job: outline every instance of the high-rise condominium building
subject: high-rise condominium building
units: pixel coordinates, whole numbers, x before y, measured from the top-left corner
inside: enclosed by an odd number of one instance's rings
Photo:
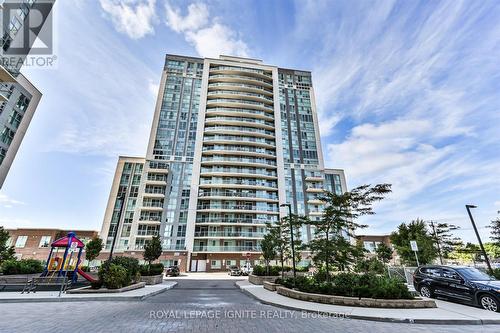
[[[11,0],[9,1],[0,1],[1,36],[0,43],[0,163],[0,189],[4,182],[41,97],[41,93],[31,84],[27,78],[20,74],[20,70],[34,40],[28,41],[42,28],[51,6],[37,6],[41,1],[31,0]],[[29,23],[30,13],[35,12],[37,22],[37,29],[29,29],[29,38],[25,34],[25,25]],[[18,50],[23,45],[23,51],[13,51],[14,49]],[[8,15],[4,15],[4,11],[8,11]],[[46,15],[39,15],[42,11]],[[45,0],[45,4],[50,0]]]
[[[347,189],[343,171],[324,167],[313,89],[310,72],[267,65],[259,60],[225,56],[215,59],[167,55],[160,86],[146,158],[120,157],[101,232],[108,251],[117,232],[115,251],[140,256],[144,245],[157,233],[162,237],[164,253],[160,259],[166,264],[176,264],[189,271],[214,271],[260,259],[260,242],[266,231],[266,224],[275,222],[288,214],[288,207],[279,207],[286,203],[291,204],[293,213],[320,219],[322,212],[322,203],[317,198],[324,190],[341,192]],[[312,229],[305,225],[301,231],[302,240],[306,242],[315,236]]]

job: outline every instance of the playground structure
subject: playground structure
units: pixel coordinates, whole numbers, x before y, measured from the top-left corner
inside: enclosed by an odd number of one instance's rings
[[[91,282],[95,281],[94,279],[80,269],[81,257],[85,244],[77,238],[74,232],[69,232],[66,236],[56,240],[51,245],[51,250],[49,254],[45,268],[41,275],[43,277],[66,277],[74,283],[78,280],[78,273],[84,278]],[[60,250],[64,250],[61,258],[60,256]]]

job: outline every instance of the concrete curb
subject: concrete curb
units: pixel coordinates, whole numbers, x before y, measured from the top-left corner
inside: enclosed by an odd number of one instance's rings
[[[490,319],[459,319],[455,320],[447,319],[421,319],[401,318],[379,317],[365,316],[348,314],[348,316],[344,319],[350,319],[383,322],[396,323],[419,324],[449,325],[496,325],[500,324],[500,320]],[[336,312],[318,311],[307,309],[305,309],[294,306],[271,302],[261,299],[235,282],[235,284],[242,292],[263,304],[270,305],[289,310],[301,311],[326,315],[334,314]]]
[[[174,283],[170,285],[165,288],[154,291],[145,295],[129,296],[108,296],[98,297],[94,296],[86,297],[54,297],[34,298],[30,298],[24,299],[20,298],[0,299],[0,303],[19,303],[60,302],[76,302],[99,301],[112,301],[116,302],[131,301],[142,301],[150,297],[157,295],[173,288],[177,285],[177,282],[173,281]]]

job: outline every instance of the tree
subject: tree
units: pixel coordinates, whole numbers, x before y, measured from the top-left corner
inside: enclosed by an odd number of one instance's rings
[[[152,262],[156,260],[161,256],[162,252],[162,247],[161,240],[159,236],[160,235],[155,235],[151,240],[145,244],[143,256],[144,260],[148,262],[148,271],[150,270],[151,264]]]
[[[462,245],[463,243],[461,239],[452,235],[452,231],[460,229],[460,227],[452,224],[444,223],[436,223],[430,220],[429,225],[431,226],[433,235],[435,240],[441,265],[443,262],[443,257],[448,258],[449,253],[453,251],[455,247]]]
[[[465,245],[457,246],[449,255],[450,258],[460,261],[462,263],[471,263],[471,262],[475,265],[476,262],[479,261],[480,255],[480,249],[478,245],[472,243],[468,243]]]
[[[492,221],[491,222],[490,226],[491,232],[491,234],[490,239],[499,246],[500,246],[500,217],[499,217]]]
[[[410,240],[416,240],[418,247],[418,251],[417,253],[420,264],[429,264],[438,256],[438,252],[434,245],[435,239],[429,232],[426,224],[423,220],[417,219],[407,224],[403,223],[399,225],[397,230],[391,234],[391,243],[393,244],[403,263],[414,266],[417,266],[415,255],[410,246]]]
[[[392,254],[393,252],[391,248],[384,243],[380,243],[377,247],[376,252],[378,259],[384,263],[385,264],[386,264],[391,260],[393,256]]]
[[[95,237],[87,243],[85,247],[86,252],[85,254],[90,266],[91,261],[95,260],[99,255],[104,246],[102,239],[99,238],[99,237]]]
[[[500,258],[500,244],[489,242],[491,243],[485,243],[484,246],[486,252],[490,259],[496,259]]]
[[[261,247],[262,255],[266,264],[266,274],[269,275],[269,262],[274,259],[277,255],[275,234],[273,233],[267,233],[261,242]]]
[[[367,227],[356,222],[360,216],[373,214],[372,205],[374,202],[382,200],[387,193],[391,192],[391,184],[379,184],[372,187],[371,185],[363,185],[341,194],[327,192],[319,198],[325,203],[325,206],[322,218],[318,221],[311,221],[310,224],[315,228],[315,238],[309,243],[309,247],[313,255],[313,260],[318,263],[323,265],[326,271],[327,279],[329,279],[331,267],[333,266],[340,270],[345,270],[364,254],[361,248],[350,243],[347,237],[354,237],[355,229]]]
[[[1,226],[0,227],[0,265],[1,265],[3,261],[15,259],[14,254],[15,256],[15,251],[13,246],[7,246],[7,243],[10,237],[9,233]]]

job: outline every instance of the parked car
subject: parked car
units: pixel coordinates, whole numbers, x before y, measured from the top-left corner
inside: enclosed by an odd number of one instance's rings
[[[180,271],[179,267],[174,265],[175,266],[168,266],[170,267],[166,268],[165,275],[168,276],[178,276],[180,275]]]
[[[415,288],[422,296],[431,298],[434,297],[446,298],[447,300],[454,301],[481,307],[486,310],[500,312],[500,281],[477,269],[472,267],[456,266],[440,266],[428,265],[418,267],[413,276],[413,283]]]
[[[229,269],[228,274],[231,276],[241,276],[242,272],[238,266],[230,266]]]

